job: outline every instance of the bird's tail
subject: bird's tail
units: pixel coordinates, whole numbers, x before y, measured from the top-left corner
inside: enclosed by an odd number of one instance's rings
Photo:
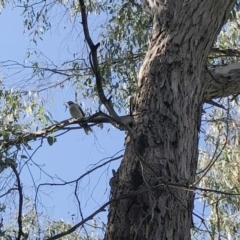
[[[93,132],[91,127],[87,124],[82,124],[82,126],[86,134],[87,136],[89,132]]]

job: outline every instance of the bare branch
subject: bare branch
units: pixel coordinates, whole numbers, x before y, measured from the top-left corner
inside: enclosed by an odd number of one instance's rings
[[[98,209],[93,213],[86,218],[75,225],[73,227],[66,231],[49,238],[46,240],[53,240],[58,239],[62,237],[72,233],[78,228],[90,220],[99,213],[106,210],[104,209],[110,204],[119,200],[132,197],[149,191],[149,188],[145,188],[140,190],[128,193],[113,199],[109,201],[104,204]],[[171,187],[176,187],[181,189],[182,187],[182,190],[191,191],[199,190],[209,192],[214,192],[218,194],[223,194],[233,196],[231,195],[238,196],[240,195],[240,194],[230,193],[216,190],[200,188],[196,187],[191,187],[186,185],[171,183],[169,183],[168,186]],[[152,187],[152,188],[165,187],[165,185],[163,184],[159,184],[157,185]],[[193,214],[196,216],[199,216],[195,214]]]
[[[84,1],[85,0],[79,0],[79,2],[81,10],[82,22],[84,34],[86,40],[90,49],[91,53],[90,64],[91,62],[92,66],[96,79],[96,85],[99,98],[102,104],[105,106],[108,111],[110,115],[116,119],[118,119],[118,116],[115,111],[112,104],[111,99],[107,99],[104,93],[102,83],[102,77],[100,71],[98,59],[97,54],[97,50],[100,45],[100,43],[99,43],[95,45],[94,44],[90,36],[88,28],[88,23],[87,18],[86,7]]]
[[[58,239],[62,237],[72,233],[79,227],[85,223],[90,220],[99,213],[107,210],[104,209],[109,205],[111,201],[110,201],[106,203],[92,214],[74,226],[73,227],[66,231],[49,238],[46,240],[53,240]]]
[[[39,190],[41,186],[62,186],[74,183],[79,181],[85,177],[86,176],[105,165],[111,162],[118,160],[124,156],[122,155],[119,156],[114,158],[111,158],[111,159],[107,161],[102,164],[101,164],[86,172],[82,175],[76,179],[71,181],[60,183],[44,183],[40,184],[37,188],[35,199],[35,201]]]
[[[5,193],[1,195],[0,194],[0,198],[4,197],[5,196],[11,192],[19,189],[17,188],[9,188],[11,189],[7,189],[9,190]]]

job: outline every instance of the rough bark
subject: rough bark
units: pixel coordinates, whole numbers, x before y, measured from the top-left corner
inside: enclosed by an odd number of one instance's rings
[[[154,24],[152,38],[145,60],[139,74],[138,87],[134,101],[134,124],[132,130],[132,135],[127,138],[125,156],[118,171],[112,180],[112,199],[143,189],[145,192],[125,199],[114,202],[110,205],[107,230],[105,240],[162,239],[189,239],[192,223],[193,193],[185,189],[171,187],[171,183],[189,185],[194,184],[198,155],[198,133],[200,126],[202,105],[208,84],[205,71],[207,56],[219,31],[233,6],[234,1],[226,0],[207,0],[185,1],[168,0],[164,1],[156,0],[148,3],[149,11],[153,14]]]
[[[238,94],[240,93],[240,63],[234,63],[219,68],[213,69],[211,69],[205,72],[205,77],[204,81],[205,81],[207,85],[204,94],[204,101],[207,101],[216,98],[226,97],[226,96]]]

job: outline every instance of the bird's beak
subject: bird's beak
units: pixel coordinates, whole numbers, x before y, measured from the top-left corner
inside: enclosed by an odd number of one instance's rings
[[[69,102],[67,102],[64,104],[66,107],[67,108],[69,108]]]

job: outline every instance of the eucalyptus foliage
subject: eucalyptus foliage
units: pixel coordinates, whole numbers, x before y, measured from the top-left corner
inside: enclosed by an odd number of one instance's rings
[[[140,2],[130,1],[86,1],[86,5],[89,12],[89,22],[94,27],[92,36],[95,44],[100,43],[99,54],[98,58],[102,76],[104,89],[106,95],[113,98],[113,102],[119,111],[126,111],[127,98],[133,94],[136,88],[137,75],[147,49],[148,41],[151,31],[151,24],[152,20],[149,15],[143,12],[141,7]],[[71,52],[73,59],[56,64],[45,57],[43,53],[37,50],[29,50],[27,55],[30,59],[34,56],[37,56],[37,61],[29,61],[21,70],[32,69],[32,73],[25,82],[19,84],[30,90],[39,90],[57,86],[62,87],[68,84],[73,84],[77,87],[79,94],[86,98],[90,99],[94,102],[98,101],[95,84],[95,79],[90,64],[89,53],[86,47],[85,41],[80,37],[78,42],[75,46],[76,50]],[[63,25],[68,29],[70,28],[69,36],[72,38],[77,38],[82,30],[82,25],[80,21],[79,5],[78,1],[28,1],[25,3],[20,4],[24,21],[23,21],[26,34],[29,34],[31,41],[37,45],[39,41],[44,40],[44,34],[48,31],[58,28]],[[40,77],[37,86],[31,83],[35,82]],[[57,75],[58,81],[55,80]],[[59,20],[59,24],[55,22]],[[95,20],[100,18],[100,21]]]
[[[232,96],[228,98],[217,99],[216,101],[226,109],[214,107],[206,105],[205,112],[202,119],[202,132],[200,136],[204,139],[204,143],[202,142],[199,152],[199,164],[198,175],[199,187],[217,190],[212,192],[203,191],[200,195],[203,202],[203,214],[206,218],[205,222],[208,227],[204,228],[201,222],[200,224],[202,231],[196,233],[208,238],[231,239],[238,239],[240,236],[240,198],[238,195],[226,194],[231,192],[240,193],[240,180],[239,176],[240,156],[240,150],[239,146],[240,140],[239,136],[240,123],[239,119],[240,115],[239,96]],[[237,5],[228,21],[220,33],[214,47],[223,50],[224,54],[210,54],[209,63],[210,66],[220,66],[239,61],[239,55],[237,51],[239,51],[239,22],[240,24],[239,6]],[[236,49],[236,55],[233,57],[233,53]],[[207,169],[207,175],[203,172]]]
[[[56,235],[63,232],[69,230],[73,225],[62,220],[55,220],[49,217],[39,213],[37,214],[32,203],[31,203],[26,199],[27,205],[26,203],[25,212],[22,216],[23,230],[24,234],[22,238],[23,240],[27,239],[36,240],[44,240]],[[98,240],[102,239],[104,228],[101,224],[97,219],[93,219],[87,227],[81,228],[76,232],[61,237],[62,240]],[[17,226],[16,227],[17,218],[17,214],[12,217],[11,223],[6,226],[3,220],[0,227],[0,240],[12,240],[16,239],[17,231],[16,232]]]

